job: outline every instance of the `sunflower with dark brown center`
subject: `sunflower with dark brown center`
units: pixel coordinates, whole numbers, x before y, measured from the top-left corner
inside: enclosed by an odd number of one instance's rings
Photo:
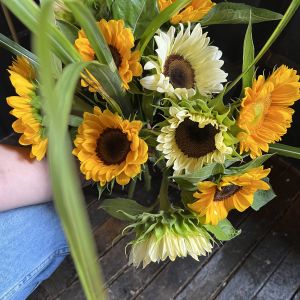
[[[168,120],[170,125],[162,128],[157,140],[159,144],[156,148],[161,151],[167,160],[167,166],[173,165],[174,173],[175,175],[183,172],[190,173],[200,168],[205,164],[216,162],[223,163],[227,154],[232,154],[232,148],[226,145],[224,141],[224,135],[228,128],[222,124],[219,124],[215,118],[206,116],[201,113],[190,113],[186,110],[175,107],[171,107],[170,110],[171,119]]]
[[[257,190],[269,190],[271,186],[261,179],[268,177],[267,176],[271,169],[264,169],[262,165],[261,167],[254,168],[242,174],[231,176],[224,176],[218,184],[211,181],[203,181],[198,184],[198,191],[193,194],[193,195],[197,202],[188,205],[189,208],[203,216],[205,216],[205,223],[215,225],[220,221],[226,218],[230,210],[235,209],[241,212],[245,210],[253,204],[254,194]]]
[[[222,53],[217,47],[210,45],[210,40],[206,33],[202,33],[201,24],[197,24],[192,31],[189,23],[186,29],[180,23],[180,31],[175,35],[175,27],[171,26],[168,32],[161,31],[155,36],[157,58],[151,57],[144,67],[145,70],[153,70],[151,75],[143,77],[140,81],[143,87],[150,90],[154,90],[160,93],[164,93],[169,97],[176,97],[179,99],[188,99],[198,92],[205,97],[211,97],[213,93],[219,93],[223,88],[223,84],[226,80],[227,75],[221,68],[224,62],[220,60]]]
[[[126,28],[123,20],[113,20],[107,21],[103,19],[96,23],[99,29],[99,30],[103,35],[109,47],[110,51],[123,83],[125,89],[129,89],[128,83],[131,82],[134,76],[140,76],[142,73],[142,67],[140,63],[140,55],[139,51],[130,51],[134,46],[134,37],[130,28]],[[78,37],[75,41],[75,45],[81,56],[84,61],[91,61],[95,59],[95,52],[90,43],[84,31],[80,30],[78,33]],[[95,84],[86,79],[84,79],[81,83],[83,87],[89,86],[90,92],[95,92]]]
[[[77,156],[80,162],[80,170],[85,176],[87,180],[91,179],[97,182],[99,181],[102,186],[114,179],[121,185],[125,185],[129,183],[130,179],[134,177],[141,172],[141,165],[147,161],[148,157],[148,147],[144,140],[138,137],[143,124],[139,121],[132,121],[124,120],[119,116],[107,110],[101,111],[99,107],[94,107],[94,113],[84,113],[84,119],[78,130],[78,133],[74,142],[75,148],[72,153]]]

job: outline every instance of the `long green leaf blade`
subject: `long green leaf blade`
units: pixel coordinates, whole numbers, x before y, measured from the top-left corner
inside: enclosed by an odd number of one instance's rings
[[[280,34],[284,29],[291,19],[299,7],[300,5],[300,0],[292,0],[292,1],[285,13],[283,17],[265,44],[260,51],[256,56],[251,65],[243,72],[231,83],[230,83],[226,89],[225,94],[227,94],[240,80],[249,69],[253,66],[257,64],[257,63],[263,56],[271,46],[276,40]]]
[[[242,72],[244,72],[248,70],[243,76],[242,83],[242,94],[246,87],[250,87],[252,86],[252,82],[254,75],[255,70],[255,66],[251,65],[254,60],[254,45],[252,35],[252,25],[251,16],[249,22],[246,32],[243,47],[243,63]],[[248,69],[249,65],[251,67]]]
[[[31,0],[1,0],[20,21],[29,29],[34,33],[37,34],[39,30],[38,16],[41,9]],[[49,35],[55,54],[66,64],[72,62],[80,61],[81,60],[80,56],[76,50],[70,42],[66,38],[54,25],[49,26],[49,31],[43,33]]]
[[[143,53],[145,49],[149,42],[156,32],[164,23],[168,22],[171,17],[177,13],[187,5],[192,0],[183,0],[179,1],[176,1],[168,7],[165,9],[150,23],[145,31],[141,37],[138,47],[139,48],[141,53]]]
[[[212,25],[217,24],[245,24],[249,23],[251,17],[253,23],[257,23],[269,21],[279,20],[283,17],[280,13],[274,12],[266,9],[254,7],[246,4],[241,3],[225,2],[221,2],[214,6],[204,18],[200,22],[202,26]]]
[[[271,153],[275,153],[282,156],[289,157],[293,158],[300,159],[300,148],[286,145],[278,143],[274,143],[276,144],[271,144],[269,147],[269,152]]]
[[[19,45],[19,44],[11,40],[2,34],[0,32],[0,47],[4,48],[13,54],[17,56],[22,56],[26,58],[31,64],[36,65],[37,65],[37,58],[33,53]]]
[[[71,144],[68,134],[68,124],[65,120],[69,113],[76,85],[85,64],[77,64],[69,65],[64,71],[55,89],[54,81],[49,70],[51,67],[51,61],[50,40],[49,36],[44,34],[49,28],[49,20],[51,9],[52,1],[45,1],[38,18],[40,27],[36,41],[36,46],[40,64],[40,72],[41,90],[48,119],[49,124],[48,136],[49,140],[48,157],[51,178],[54,195],[55,204],[68,239],[72,255],[82,284],[86,295],[87,299],[104,299],[102,280],[98,266],[96,252],[87,213],[85,206],[78,176],[76,176],[76,169],[74,161],[71,155]],[[63,110],[58,113],[58,105],[64,101],[66,102]],[[60,122],[61,118],[65,121]]]

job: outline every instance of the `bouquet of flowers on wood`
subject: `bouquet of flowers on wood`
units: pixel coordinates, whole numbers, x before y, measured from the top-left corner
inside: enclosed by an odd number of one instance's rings
[[[293,112],[292,106],[300,97],[300,83],[297,71],[285,65],[278,66],[269,74],[258,73],[255,66],[284,28],[299,6],[300,1],[293,1],[284,15],[268,10],[230,2],[214,3],[210,0],[69,0],[43,1],[40,7],[31,0],[1,0],[28,28],[35,36],[32,53],[4,36],[0,35],[0,44],[17,55],[8,71],[16,95],[7,98],[7,102],[12,108],[11,114],[16,117],[13,127],[14,131],[20,134],[19,143],[31,147],[31,158],[40,160],[47,156],[50,166],[57,209],[68,206],[80,193],[80,184],[76,177],[75,157],[80,166],[80,172],[98,188],[101,207],[114,217],[127,221],[124,233],[133,232],[135,237],[129,244],[129,261],[135,266],[146,266],[150,263],[190,256],[196,259],[211,252],[214,244],[231,239],[240,234],[226,218],[231,210],[242,212],[249,208],[258,210],[275,197],[268,179],[270,169],[262,165],[274,153],[299,157],[299,149],[277,143],[291,125]],[[212,24],[224,27],[228,24],[247,24],[243,46],[243,63],[238,77],[230,83],[222,59],[222,46],[211,43],[209,29]],[[276,20],[279,24],[262,49],[255,55],[251,24]],[[144,193],[154,193],[151,183],[152,174],[161,178],[160,189],[152,206],[142,206],[143,199],[134,199],[134,189],[139,180]],[[128,198],[103,197],[119,187],[126,187]],[[241,81],[241,87],[237,97],[230,97],[228,92]],[[170,189],[177,191],[177,201],[170,200]],[[76,245],[76,239],[67,228],[68,239]],[[78,221],[77,215],[68,215],[68,220]]]

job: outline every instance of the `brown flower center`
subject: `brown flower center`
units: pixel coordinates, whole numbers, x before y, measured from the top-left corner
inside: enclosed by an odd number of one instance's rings
[[[216,150],[215,143],[215,135],[219,132],[216,128],[211,125],[207,125],[203,128],[199,128],[198,123],[191,121],[188,117],[182,122],[180,123],[175,132],[175,137],[176,143],[179,148],[183,153],[189,157],[195,158],[199,158],[207,154]]]
[[[130,150],[130,143],[127,138],[127,135],[119,129],[108,128],[103,131],[98,140],[97,151],[99,157],[106,165],[119,164],[126,160],[127,155]]]
[[[163,74],[168,77],[169,77],[172,84],[174,88],[193,88],[195,83],[195,76],[194,71],[190,63],[186,60],[180,55],[175,54],[171,54],[167,59],[165,63],[164,68]]]
[[[230,184],[230,185],[222,187],[221,190],[217,189],[214,196],[214,201],[221,201],[228,198],[238,192],[242,187],[234,184]]]
[[[109,50],[110,48],[111,54],[112,56],[114,61],[117,68],[118,70],[121,64],[122,60],[122,59],[120,54],[118,50],[113,46],[109,45]]]

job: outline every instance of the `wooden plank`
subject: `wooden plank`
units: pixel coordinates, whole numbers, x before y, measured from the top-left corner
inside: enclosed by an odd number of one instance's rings
[[[229,282],[217,297],[219,299],[241,299],[249,299],[255,296],[258,292],[266,283],[270,276],[271,276],[288,254],[292,247],[300,246],[300,242],[298,238],[300,235],[300,226],[291,220],[297,220],[298,223],[300,219],[300,196],[297,199],[282,218],[275,223],[272,230],[250,255],[236,273],[231,276],[231,278],[227,278],[227,282]],[[220,291],[217,291],[213,294],[217,294]],[[289,276],[287,272],[285,276]],[[214,299],[214,295],[210,296]],[[290,298],[287,295],[286,299]]]
[[[227,277],[252,251],[268,232],[276,221],[290,205],[295,196],[298,191],[297,183],[299,179],[298,173],[294,169],[290,168],[280,176],[273,177],[272,183],[273,183],[278,196],[268,205],[248,218],[242,225],[242,231],[241,235],[223,246],[221,250],[217,252],[214,256],[197,274],[191,281],[187,287],[177,295],[177,299],[207,299],[224,284]],[[284,181],[284,188],[281,187]]]
[[[131,266],[121,274],[121,276],[114,281],[112,285],[108,289],[109,300],[129,299],[136,295],[142,287],[146,285],[160,272],[161,272],[168,262],[163,262],[161,263],[155,263],[151,264],[144,269],[140,268],[136,269],[135,267]]]
[[[300,254],[299,250],[293,249],[283,261],[278,268],[269,279],[265,286],[261,290],[253,299],[261,300],[266,299],[280,299],[284,300],[287,299],[291,299],[299,287],[300,285]]]

